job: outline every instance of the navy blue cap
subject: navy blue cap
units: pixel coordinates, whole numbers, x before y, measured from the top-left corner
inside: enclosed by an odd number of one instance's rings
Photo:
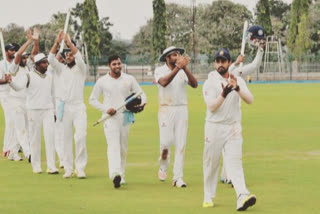
[[[250,36],[250,38],[251,40],[255,38],[258,39],[265,39],[266,35],[266,33],[263,27],[259,25],[252,25],[248,30],[248,32]]]
[[[5,45],[5,51],[12,50],[18,51],[20,47],[19,45],[15,43],[13,43]]]
[[[214,60],[217,60],[215,59],[220,58],[230,61],[231,59],[229,52],[229,50],[224,48],[222,48],[218,50],[215,55]]]

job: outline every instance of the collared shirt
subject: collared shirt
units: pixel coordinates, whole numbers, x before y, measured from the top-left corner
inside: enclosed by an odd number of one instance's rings
[[[3,79],[4,79],[6,73],[8,73],[11,65],[13,61],[12,62],[6,61],[6,66],[4,60],[1,60],[0,63],[0,78]],[[9,92],[10,88],[8,84],[1,84],[0,87],[0,95],[5,94]]]
[[[160,78],[166,76],[172,72],[166,64],[162,66],[157,68],[156,68],[154,76],[158,86],[159,105],[178,106],[182,105],[186,105],[188,104],[187,99],[187,88],[188,80],[187,76],[183,70],[182,69],[178,71],[178,72],[171,82],[165,87],[161,86],[158,82]]]
[[[126,98],[133,93],[138,93],[142,90],[135,78],[133,76],[123,73],[122,72],[120,77],[116,79],[112,77],[108,73],[97,81],[92,91],[89,99],[89,103],[94,107],[104,113],[110,108],[114,108],[115,109],[119,107],[124,104]],[[142,103],[146,103],[147,99],[145,93],[141,94]],[[102,93],[103,95],[103,103],[99,102],[99,98]]]
[[[79,51],[74,55],[76,64],[71,68],[64,64],[59,62],[51,52],[49,55],[48,60],[50,64],[54,69],[55,72],[61,72],[60,81],[61,81],[59,85],[62,89],[62,95],[61,99],[65,101],[65,103],[76,104],[83,104],[84,100],[84,89],[85,81],[87,73],[87,69],[85,64]]]
[[[25,78],[26,75],[30,73],[29,67],[27,65],[24,67],[20,66],[19,64],[15,64],[15,62],[13,62],[10,67],[10,73],[12,76],[12,81],[18,81],[20,80],[18,79]],[[26,98],[26,88],[23,89],[19,91],[15,91],[14,89],[10,88],[10,92],[9,92],[11,96],[17,98],[25,100]]]
[[[10,84],[12,88],[18,91],[26,88],[26,95],[27,93],[26,102],[26,108],[35,110],[38,109],[54,109],[54,103],[53,96],[54,98],[53,85],[53,78],[51,73],[47,72],[43,74],[39,72],[34,68],[32,71],[18,79],[19,80],[12,81]]]
[[[232,123],[241,121],[241,117],[240,98],[239,94],[235,91],[231,91],[227,96],[219,108],[213,112],[207,109],[206,116],[206,121],[217,123],[228,124],[232,124]],[[216,71],[209,72],[208,78],[205,82],[203,86],[203,94],[205,102],[208,104],[208,102],[213,100],[220,96],[223,90],[221,83],[225,86],[227,85],[227,81]],[[244,91],[249,90],[246,85],[245,81],[240,77],[236,75],[237,81],[238,86],[239,84],[240,90]]]

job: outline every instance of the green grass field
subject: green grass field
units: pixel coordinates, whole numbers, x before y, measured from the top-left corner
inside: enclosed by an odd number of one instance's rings
[[[81,180],[74,178],[68,180],[62,179],[63,169],[59,175],[33,174],[30,165],[25,160],[21,162],[11,162],[1,156],[0,160],[0,214],[4,214],[95,213],[159,213],[164,214],[177,213],[236,213],[236,195],[231,186],[219,183],[214,208],[202,209],[203,191],[203,184],[202,161],[205,109],[205,105],[202,96],[202,86],[195,90],[189,89],[188,97],[189,101],[189,129],[184,171],[184,177],[189,187],[185,189],[179,189],[171,187],[172,169],[172,161],[167,181],[162,183],[157,179],[158,165],[159,141],[157,119],[157,87],[145,85],[144,89],[148,97],[148,104],[144,112],[137,116],[137,122],[131,127],[129,142],[126,176],[127,185],[117,189],[113,188],[112,181],[108,179],[108,169],[106,153],[107,146],[102,126],[93,128],[92,123],[100,117],[100,113],[88,105],[88,131],[87,142],[88,152],[87,179]],[[257,196],[257,204],[246,211],[250,213],[282,214],[291,213],[319,213],[320,175],[320,84],[258,84],[249,86],[255,97],[255,102],[251,105],[242,104],[244,148],[243,160],[246,180],[249,190]],[[0,111],[0,138],[2,143],[4,126],[3,113]],[[86,102],[93,87],[85,87]],[[46,169],[43,152],[43,170]]]

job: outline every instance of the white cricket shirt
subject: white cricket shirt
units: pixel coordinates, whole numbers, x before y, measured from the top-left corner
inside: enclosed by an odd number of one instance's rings
[[[182,105],[186,105],[188,104],[187,99],[187,89],[188,79],[185,73],[182,69],[178,71],[178,72],[171,82],[165,87],[161,86],[158,82],[160,78],[165,76],[171,73],[172,72],[166,64],[162,66],[157,68],[156,68],[154,76],[158,86],[159,105],[178,106]]]
[[[219,108],[213,112],[207,108],[206,117],[206,121],[217,123],[227,124],[231,124],[235,122],[241,121],[241,117],[240,98],[239,94],[235,91],[231,91],[224,100]],[[227,85],[227,81],[216,71],[209,72],[208,78],[205,82],[203,86],[203,94],[206,105],[210,101],[214,100],[221,95],[223,90],[221,84],[222,82],[225,87]],[[242,91],[249,91],[244,80],[240,76],[236,76],[237,80],[237,83]]]

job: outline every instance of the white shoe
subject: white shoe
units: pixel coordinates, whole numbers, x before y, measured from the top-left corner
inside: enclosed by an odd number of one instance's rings
[[[16,161],[22,161],[23,160],[21,156],[19,154],[15,153],[10,153],[8,157],[9,160]]]
[[[253,206],[256,202],[256,196],[252,194],[250,195],[245,194],[241,194],[238,198],[237,203],[237,210],[240,211],[245,211],[248,207]]]
[[[86,177],[86,175],[84,171],[82,170],[76,170],[75,172],[78,178],[81,179],[85,179]]]
[[[183,188],[187,187],[187,185],[183,180],[182,178],[177,179],[179,180],[173,181],[173,185],[174,187]]]
[[[121,177],[121,179],[120,184],[123,185],[127,184],[125,180],[123,180],[125,179]]]
[[[58,169],[54,168],[56,169],[47,169],[47,173],[50,174],[59,174],[59,173]]]
[[[33,173],[37,174],[41,174],[42,173],[42,169],[40,168],[38,169],[33,169]]]
[[[64,175],[63,174],[63,178],[67,179],[72,178],[73,174],[72,171],[66,171]]]
[[[158,177],[160,181],[165,181],[167,177],[167,173],[166,172],[161,170],[160,168],[158,172]]]
[[[214,204],[212,200],[208,201],[204,201],[202,205],[203,208],[210,208],[214,207]]]
[[[63,169],[64,167],[63,163],[61,161],[59,164],[59,168]]]

